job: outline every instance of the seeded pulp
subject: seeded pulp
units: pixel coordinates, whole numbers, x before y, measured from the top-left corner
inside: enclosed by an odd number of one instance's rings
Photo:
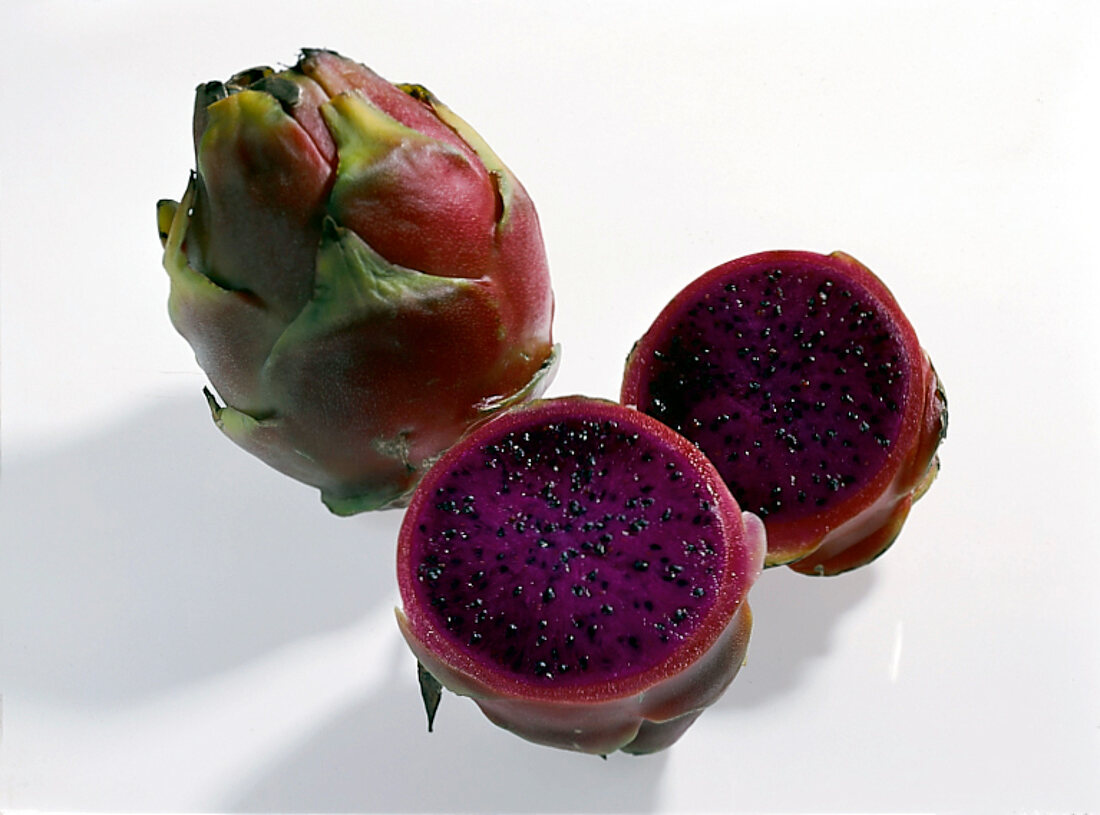
[[[905,372],[910,363],[889,319],[868,294],[809,265],[788,264],[785,269],[762,270],[723,284],[718,281],[678,321],[665,344],[654,350],[653,376],[638,406],[697,443],[712,459],[741,506],[765,518],[779,515],[790,521],[820,510],[859,486],[882,466],[897,432],[907,394]]]
[[[684,474],[684,463],[612,421],[559,421],[534,430],[511,432],[480,450],[480,469],[468,463],[449,472],[434,490],[434,510],[419,523],[422,544],[417,554],[418,590],[450,638],[499,670],[533,680],[563,684],[591,682],[594,677],[631,675],[660,662],[691,632],[710,607],[719,582],[716,532],[709,492]],[[469,484],[494,485],[475,494],[468,491]]]

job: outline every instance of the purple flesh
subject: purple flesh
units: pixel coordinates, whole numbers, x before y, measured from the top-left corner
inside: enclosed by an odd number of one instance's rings
[[[742,508],[760,515],[795,520],[818,512],[857,488],[880,469],[899,430],[904,409],[906,375],[911,363],[890,319],[868,293],[809,264],[787,263],[782,270],[763,267],[725,283],[718,281],[665,334],[666,340],[655,352],[651,384],[638,407],[694,441],[711,458]]]
[[[657,664],[695,629],[712,604],[718,588],[722,545],[709,492],[688,475],[694,467],[680,455],[612,422],[576,419],[552,423],[536,430],[511,432],[468,454],[438,484],[433,512],[422,512],[419,541],[413,555],[421,604],[438,617],[438,627],[458,646],[501,673],[537,683],[572,686],[635,675]]]

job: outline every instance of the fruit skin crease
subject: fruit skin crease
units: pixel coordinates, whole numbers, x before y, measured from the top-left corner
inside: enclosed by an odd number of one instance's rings
[[[822,512],[807,518],[785,521],[773,517],[765,519],[769,547],[766,566],[786,565],[799,573],[822,576],[836,575],[866,565],[884,553],[897,538],[914,502],[924,495],[939,471],[938,447],[947,434],[947,404],[945,391],[927,353],[920,346],[915,333],[890,290],[871,270],[845,252],[834,252],[828,256],[804,251],[779,250],[752,254],[718,266],[687,285],[668,304],[627,356],[620,398],[625,405],[637,406],[642,402],[653,364],[653,350],[671,331],[677,317],[716,281],[726,280],[744,270],[779,267],[791,262],[823,265],[873,294],[889,311],[912,371],[911,389],[897,439],[878,473],[860,491]]]
[[[524,188],[478,134],[422,86],[390,84],[363,66],[329,51],[305,50],[296,66],[279,72],[259,67],[197,88],[194,121],[196,165],[181,201],[159,201],[157,215],[170,283],[169,313],[174,326],[188,340],[212,387],[205,392],[214,422],[229,438],[279,471],[320,489],[325,504],[338,515],[404,505],[422,472],[464,432],[504,408],[538,396],[552,380],[558,356],[551,337],[553,298],[537,214]]]
[[[709,462],[688,442],[648,416],[610,402],[583,397],[564,397],[551,400],[537,400],[491,420],[445,454],[436,467],[442,473],[461,458],[462,448],[478,444],[494,428],[523,426],[526,417],[556,406],[573,404],[578,411],[599,411],[601,415],[621,416],[626,409],[637,423],[671,441],[699,467],[704,468],[717,487],[712,494],[728,522],[738,525],[726,548],[733,576],[699,628],[690,635],[687,644],[641,674],[578,686],[537,685],[503,673],[470,656],[442,634],[415,598],[415,570],[408,567],[415,542],[415,524],[435,485],[430,473],[413,497],[398,542],[398,582],[404,607],[395,610],[399,628],[422,667],[451,692],[472,698],[491,722],[529,741],[551,747],[603,755],[619,750],[637,754],[656,752],[673,744],[709,705],[720,697],[744,663],[753,618],[745,595],[762,571],[766,545],[764,525],[753,513],[742,513]]]

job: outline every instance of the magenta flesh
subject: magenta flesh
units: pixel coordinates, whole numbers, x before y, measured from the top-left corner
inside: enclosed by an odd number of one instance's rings
[[[576,397],[537,403],[496,420],[471,435],[434,467],[415,495],[400,536],[398,572],[404,606],[403,629],[424,665],[446,686],[476,698],[493,720],[530,739],[560,747],[600,752],[616,749],[661,749],[733,678],[748,635],[745,595],[760,568],[764,544],[755,517],[747,523],[715,471],[693,446],[644,414],[610,403]],[[669,693],[672,686],[709,662],[719,666],[708,679],[685,682],[684,689]],[[649,745],[645,724],[679,720]]]
[[[469,493],[470,467],[456,469],[434,487],[435,510],[421,525],[422,541],[416,552],[418,600],[434,609],[437,623],[457,645],[463,645],[496,669],[534,681],[570,685],[592,682],[592,676],[614,679],[634,674],[662,661],[711,608],[719,582],[716,535],[707,531],[716,522],[710,496],[696,484],[670,484],[676,494],[653,497],[653,485],[682,478],[686,462],[627,431],[610,430],[606,422],[562,421],[532,432],[510,432],[484,450],[499,484],[487,497]],[[622,474],[610,475],[611,466],[577,443],[580,438],[599,434],[600,457],[620,458],[635,444],[631,470],[647,483],[635,492]],[[554,472],[562,481],[545,481],[545,472]],[[652,526],[660,530],[656,536],[643,533]],[[456,540],[466,544],[456,556]]]

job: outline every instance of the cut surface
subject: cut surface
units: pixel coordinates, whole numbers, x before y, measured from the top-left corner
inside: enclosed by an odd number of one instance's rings
[[[795,521],[826,511],[864,487],[882,471],[898,438],[911,392],[912,352],[879,288],[843,272],[834,258],[795,252],[760,255],[750,262],[729,264],[729,273],[707,275],[674,302],[643,341],[646,371],[624,383],[624,398],[692,440],[710,457],[742,507],[767,520]]]
[[[722,506],[714,493],[714,477],[700,475],[701,459],[688,443],[669,444],[667,431],[638,412],[607,404],[592,415],[563,399],[559,408],[542,408],[535,424],[504,418],[482,428],[477,443],[453,451],[431,472],[407,519],[400,565],[407,612],[419,609],[424,623],[488,673],[532,686],[572,687],[622,680],[656,667],[697,634],[723,592],[728,605],[730,572],[751,570],[726,549],[730,508],[737,509],[726,492]]]

